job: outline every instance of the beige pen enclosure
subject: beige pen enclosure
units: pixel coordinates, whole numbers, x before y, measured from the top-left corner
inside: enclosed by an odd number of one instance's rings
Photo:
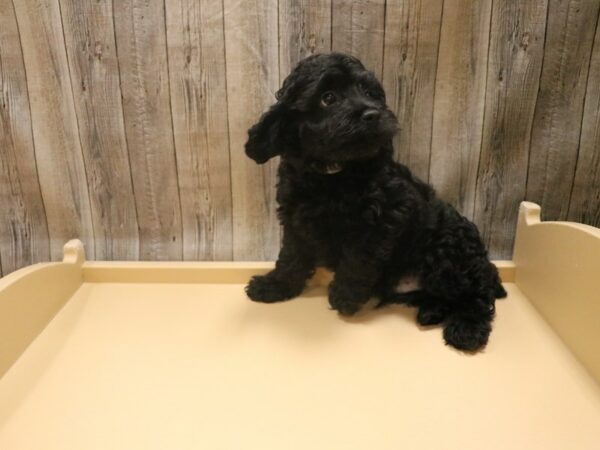
[[[600,0],[0,0],[0,450],[296,449],[339,450],[458,449],[596,450],[600,449],[600,232],[600,165]],[[499,301],[489,346],[474,356],[444,346],[440,328],[418,328],[412,309],[396,306],[344,320],[328,308],[325,288],[331,274],[320,270],[300,299],[271,306],[249,302],[242,289],[251,275],[270,270],[281,243],[275,195],[277,157],[259,166],[243,154],[248,129],[275,100],[276,91],[299,59],[329,50],[354,54],[380,79],[401,130],[394,139],[395,159],[407,166],[478,227],[492,258],[497,261],[509,298]]]
[[[418,328],[413,310],[399,306],[365,313],[346,321],[328,308],[325,287],[330,274],[318,271],[301,298],[275,305],[256,304],[247,299],[242,288],[251,275],[268,271],[271,263],[86,262],[80,241],[71,241],[65,246],[63,262],[40,264],[18,270],[0,282],[0,449],[201,449],[435,449],[598,449],[600,415],[600,295],[600,229],[568,222],[540,222],[539,206],[523,202],[519,214],[514,261],[497,262],[509,298],[498,301],[493,333],[486,350],[470,356],[443,345],[440,327]]]

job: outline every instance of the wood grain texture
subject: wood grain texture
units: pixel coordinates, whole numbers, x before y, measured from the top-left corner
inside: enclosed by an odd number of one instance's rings
[[[549,0],[548,5],[549,9],[546,40],[541,79],[533,126],[527,184],[527,199],[541,205],[544,218],[551,220],[561,220],[567,218],[569,198],[574,177],[577,152],[579,144],[585,92],[592,45],[600,4],[599,0],[573,0],[567,1]]]
[[[85,241],[88,259],[274,260],[279,252],[280,236],[275,197],[277,158],[260,167],[243,154],[248,129],[275,100],[274,94],[298,60],[315,52],[342,51],[355,54],[382,79],[390,106],[398,116],[402,132],[395,138],[396,158],[437,188],[440,194],[478,224],[493,258],[510,258],[517,205],[524,198],[541,203],[547,219],[572,219],[600,227],[600,49],[598,25],[600,0],[355,0],[0,0],[0,275],[40,260],[61,258],[63,242],[75,237]]]
[[[368,69],[374,72],[377,77],[381,79],[383,68],[383,56],[385,17],[385,0],[332,0],[332,50],[351,54],[359,58]]]
[[[85,163],[95,237],[95,254],[97,259],[120,260],[138,259],[139,254],[138,227],[124,127],[118,64],[116,50],[112,12],[112,0],[102,0],[91,2],[76,0],[60,0],[62,18],[74,100],[79,127],[79,133]]]
[[[588,77],[579,151],[573,187],[570,199],[568,216],[569,220],[600,226],[600,15],[597,23]]]
[[[273,259],[278,255],[280,232],[276,215],[275,192],[277,157],[260,167],[244,155],[244,144],[247,138],[247,130],[275,100],[275,93],[279,87],[279,64],[277,40],[272,37],[278,36],[277,1],[241,1],[225,0],[225,27],[227,74],[227,86],[233,201],[233,224],[234,260]]]
[[[222,3],[209,0],[168,0],[166,4],[166,15],[172,112],[178,168],[178,178],[182,202],[183,256],[184,260],[231,260],[233,255],[231,180],[230,171],[225,58]]]
[[[0,276],[27,265],[49,259],[49,238],[44,207],[41,195],[35,158],[29,101],[23,57],[17,24],[11,0],[0,0],[0,79]]]
[[[27,80],[36,158],[42,195],[44,201],[50,239],[51,258],[55,260],[62,258],[62,246],[70,239],[77,238],[83,241],[89,258],[94,259],[94,235],[85,169],[80,142],[65,48],[58,0],[18,0],[14,4],[22,44]]]
[[[135,195],[140,238],[140,260],[182,260],[182,237],[181,214],[170,103],[164,8],[163,2],[154,0],[122,0],[114,11],[118,59],[120,69],[125,127]]]
[[[491,8],[491,0],[473,2],[467,0],[444,2],[435,92],[432,144],[429,181],[437,188],[441,196],[455,206],[469,218],[473,218],[473,212],[482,130],[485,95],[486,74]]]
[[[279,0],[279,65],[281,81],[289,74],[292,69],[301,59],[316,53],[325,53],[331,50],[331,0]]]
[[[523,2],[516,0],[495,0],[493,4],[490,35],[489,59],[487,73],[487,87],[482,142],[475,200],[475,219],[493,258],[511,258],[516,222],[519,204],[525,197],[527,171],[531,133],[541,69],[546,21],[546,0]]]
[[[387,103],[397,116],[400,127],[400,131],[394,140],[395,154],[396,159],[409,167],[417,176],[426,181],[429,177],[429,171],[433,118],[433,104],[441,26],[442,2],[435,0],[420,0],[408,2],[397,0],[389,0],[386,4],[386,11],[383,84],[387,95]]]

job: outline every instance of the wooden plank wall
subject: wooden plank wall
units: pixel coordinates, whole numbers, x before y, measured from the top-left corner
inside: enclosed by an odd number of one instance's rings
[[[439,189],[440,194],[478,224],[494,258],[510,258],[518,204],[523,198],[540,203],[546,219],[575,220],[600,227],[600,0],[453,0],[221,0],[0,0],[0,276],[32,263],[60,258],[62,245],[72,237],[83,239],[89,259],[243,260],[275,259],[281,237],[275,207],[276,160],[259,167],[242,154],[247,129],[270,103],[283,79],[300,59],[315,52],[341,51],[356,54],[383,81],[390,107],[396,112],[402,131],[396,138],[396,158]]]

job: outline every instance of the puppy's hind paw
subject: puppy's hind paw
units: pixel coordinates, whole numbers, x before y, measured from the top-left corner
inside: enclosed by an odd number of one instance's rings
[[[340,315],[348,317],[355,315],[361,308],[360,306],[352,303],[344,302],[336,302],[332,303],[330,299],[330,304],[332,309],[337,311]]]
[[[352,316],[356,314],[369,299],[369,293],[356,287],[348,287],[334,281],[329,285],[329,301],[331,308],[343,316]]]
[[[437,325],[441,323],[446,318],[446,313],[440,308],[433,308],[419,307],[417,317],[417,321],[420,325],[424,326]]]
[[[480,349],[486,345],[491,331],[491,325],[489,320],[474,321],[458,318],[452,318],[447,324],[444,329],[443,335],[446,343],[460,350],[469,351],[475,351]]]
[[[250,299],[257,302],[272,303],[287,300],[297,296],[302,292],[303,286],[295,286],[290,283],[269,275],[263,276],[254,276],[246,287],[245,292]]]

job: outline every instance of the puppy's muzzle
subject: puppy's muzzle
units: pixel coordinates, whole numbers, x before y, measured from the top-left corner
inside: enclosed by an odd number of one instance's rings
[[[361,116],[361,120],[365,122],[375,122],[379,119],[380,115],[381,115],[379,110],[371,108],[364,111]]]

